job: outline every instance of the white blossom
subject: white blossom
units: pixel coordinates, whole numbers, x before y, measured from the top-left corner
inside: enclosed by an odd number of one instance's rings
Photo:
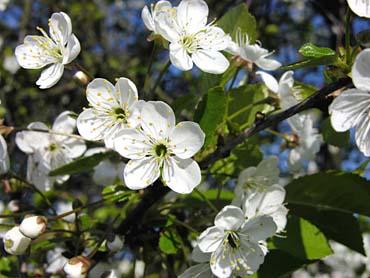
[[[68,259],[63,256],[63,252],[65,252],[66,251],[62,248],[58,247],[56,248],[48,251],[46,255],[47,264],[48,264],[47,268],[44,270],[48,273],[53,273],[51,274],[57,273],[63,270],[64,265],[68,262]]]
[[[92,177],[94,182],[98,185],[111,185],[118,181],[124,182],[123,172],[126,164],[122,162],[118,161],[113,161],[109,159],[104,159],[106,160],[101,161],[98,165],[94,167],[94,172]],[[85,156],[89,156],[93,155],[97,153],[103,153],[109,150],[105,148],[93,148],[86,151]]]
[[[244,199],[254,192],[257,191],[261,191],[275,184],[279,184],[279,176],[280,172],[278,166],[278,159],[272,156],[267,159],[262,160],[256,167],[250,167],[242,171],[239,175],[238,179],[237,184],[234,191],[235,192],[235,196],[232,203],[233,205],[238,206],[242,205]]]
[[[5,235],[3,239],[4,244],[4,248],[7,253],[14,255],[21,255],[25,253],[29,246],[32,240],[21,233],[19,226],[16,226],[11,229],[5,233]]]
[[[107,240],[107,248],[112,252],[116,252],[121,251],[124,245],[124,241],[120,236],[116,235],[115,235],[112,241]]]
[[[117,132],[125,128],[136,128],[140,123],[140,119],[139,114],[142,101],[138,101],[138,93],[135,84],[127,78],[119,78],[115,86],[105,79],[97,78],[92,81],[87,87],[86,95],[91,108],[85,109],[79,116],[77,120],[77,127],[80,134],[87,140],[104,140],[107,147],[112,149],[113,145],[112,140]]]
[[[21,223],[19,228],[22,233],[26,236],[32,239],[34,239],[41,235],[46,229],[47,227],[47,220],[45,217],[41,216],[26,216]]]
[[[329,112],[331,116],[331,123],[334,129],[339,132],[343,132],[353,128],[355,129],[355,140],[358,147],[365,156],[370,156],[370,119],[369,115],[370,111],[370,49],[365,49],[357,56],[352,69],[352,79],[356,89],[349,89],[343,92],[337,97],[333,101],[329,108]]]
[[[154,4],[151,4],[150,9],[146,6],[143,8],[141,16],[144,23],[147,29],[157,34],[158,32],[156,28],[156,24],[155,22],[159,13],[164,12],[176,12],[176,11],[173,7],[172,9],[172,5],[169,1],[165,1],[161,0]]]
[[[231,277],[232,274],[242,276],[249,275],[257,271],[264,260],[265,254],[265,247],[261,247],[259,243],[274,235],[277,228],[272,218],[268,216],[260,216],[245,220],[243,212],[240,208],[233,206],[225,206],[218,214],[215,219],[214,226],[207,229],[201,234],[198,240],[198,245],[201,251],[207,253],[212,253],[210,263],[213,274],[220,278],[224,278]]]
[[[362,17],[370,18],[370,1],[368,0],[347,0],[347,2],[352,11],[359,16]]]
[[[9,3],[10,0],[0,0],[0,11],[4,11],[7,7]]]
[[[270,71],[275,70],[281,67],[281,63],[269,57],[275,52],[270,52],[266,49],[262,47],[260,42],[254,43],[256,44],[251,44],[249,36],[247,34],[243,35],[240,29],[237,34],[236,42],[230,41],[226,51],[234,55],[239,57],[244,60],[256,64],[260,68],[264,70]]]
[[[50,38],[48,35],[43,29],[38,28],[42,34],[42,36],[29,35],[24,38],[24,43],[16,48],[15,53],[18,62],[20,66],[26,69],[39,69],[48,66],[42,73],[36,84],[42,89],[46,89],[52,87],[59,81],[63,74],[64,70],[64,66],[72,62],[78,55],[81,49],[80,44],[76,36],[72,32],[72,25],[71,20],[68,15],[62,12],[54,13],[49,20],[49,28]]]
[[[71,112],[65,111],[57,117],[51,129],[48,128],[44,123],[38,122],[31,123],[28,127],[30,129],[38,129],[50,132],[26,131],[18,132],[16,136],[16,144],[22,151],[29,155],[28,161],[27,176],[28,180],[31,182],[41,190],[50,190],[54,182],[61,183],[67,180],[70,176],[62,176],[52,177],[48,175],[50,171],[69,163],[74,159],[82,155],[86,151],[86,146],[83,140],[69,136],[72,135],[76,125],[76,120],[70,116]]]
[[[220,74],[226,71],[229,66],[229,62],[221,52],[227,48],[231,40],[230,36],[226,34],[221,28],[215,26],[211,23],[207,24],[209,10],[205,1],[201,0],[182,0],[176,9],[165,9],[156,14],[154,20],[156,32],[169,42],[170,59],[173,65],[179,69],[185,71],[191,70],[194,64],[204,72],[216,74]]]
[[[204,143],[205,136],[198,124],[190,121],[180,123],[175,126],[175,116],[173,110],[166,103],[159,101],[153,101],[144,104],[141,111],[141,129],[124,129],[117,133],[114,143],[114,149],[124,157],[131,159],[126,166],[124,172],[125,184],[131,189],[136,190],[144,188],[150,185],[161,176],[163,182],[175,192],[185,194],[190,193],[201,181],[201,173],[198,164],[191,158],[200,150]]]
[[[82,256],[78,256],[72,258],[65,264],[63,269],[66,274],[68,278],[83,278],[87,277],[87,274],[91,264],[90,260],[86,257]]]
[[[0,175],[7,173],[9,169],[10,165],[9,157],[8,155],[7,144],[5,140],[1,134],[0,136]]]
[[[56,211],[58,215],[63,214],[69,212],[73,210],[73,203],[71,202],[63,202],[61,201],[56,203]],[[68,215],[64,217],[63,216],[63,220],[67,221],[67,222],[71,223],[75,222],[76,213],[72,213]]]

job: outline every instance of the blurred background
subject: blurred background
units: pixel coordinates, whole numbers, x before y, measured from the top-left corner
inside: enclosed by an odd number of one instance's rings
[[[146,40],[149,34],[141,19],[141,11],[144,6],[154,2],[139,0],[81,0],[77,1],[57,0],[0,0],[0,97],[1,101],[0,118],[4,118],[7,126],[25,127],[29,122],[40,121],[51,124],[57,115],[66,110],[80,113],[87,103],[84,93],[85,87],[72,78],[74,72],[66,70],[61,81],[49,90],[39,90],[35,83],[40,73],[38,70],[26,70],[19,68],[14,56],[14,48],[22,42],[26,34],[38,34],[36,26],[47,29],[47,20],[53,12],[63,11],[71,17],[73,25],[73,31],[79,39],[82,49],[76,61],[88,70],[93,76],[108,79],[113,83],[116,77],[129,77],[137,86],[140,94],[143,89],[150,57],[153,49],[153,43]],[[207,0],[212,18],[219,18],[230,8],[244,1],[250,8],[250,12],[257,18],[258,38],[264,47],[275,52],[275,58],[285,65],[298,61],[300,57],[297,50],[306,42],[335,49],[342,44],[344,37],[344,20],[347,6],[345,0],[333,0],[329,1],[313,0]],[[204,93],[196,80],[199,75],[196,69],[192,72],[183,73],[171,67],[161,82],[156,98],[161,98],[173,105],[177,115],[188,118],[192,115],[195,101]],[[345,150],[324,145],[317,158],[314,166],[319,169],[342,168],[349,171],[357,168],[365,159],[352,142]],[[295,71],[295,79],[319,88],[325,83],[323,67]],[[282,158],[281,167],[283,174],[287,169],[286,160],[288,152],[282,149],[282,139],[266,135],[268,139],[263,147],[264,154],[276,154]],[[88,177],[79,178],[68,183],[74,185],[71,192],[65,193],[65,188],[59,192],[67,198],[75,192],[85,191],[93,198],[96,191],[89,181]],[[8,139],[13,168],[18,171],[26,171],[25,155],[15,148],[14,140]],[[156,53],[152,71],[155,79],[167,61],[168,55],[166,50],[161,50]],[[352,26],[353,34],[370,28],[370,22],[355,16]],[[324,269],[319,267],[309,269],[310,274],[299,273],[297,277],[307,277]],[[276,128],[284,132],[288,127],[283,123]],[[184,97],[189,95],[198,96],[192,101]],[[100,213],[109,215],[109,209]],[[281,72],[277,72],[275,77],[280,77]],[[170,2],[177,4],[178,0]]]

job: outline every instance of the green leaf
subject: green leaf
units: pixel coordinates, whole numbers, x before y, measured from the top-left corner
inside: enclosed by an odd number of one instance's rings
[[[369,165],[370,161],[370,159],[368,159],[362,163],[361,164],[357,169],[353,171],[353,173],[358,175],[360,176],[364,176],[368,165]]]
[[[327,210],[319,209],[302,205],[290,205],[288,206],[290,213],[306,219],[319,228],[322,233],[327,237],[349,247],[349,248],[366,256],[363,246],[362,234],[360,228],[358,220],[350,213],[345,213],[331,210]]]
[[[216,176],[219,181],[224,181],[231,177],[237,177],[242,170],[251,166],[255,166],[262,160],[263,156],[259,148],[259,146],[254,138],[250,138],[249,140],[237,146],[231,151],[230,156],[224,159],[219,160],[213,165],[210,170],[212,175]]]
[[[166,254],[176,254],[181,246],[181,239],[175,229],[169,229],[161,233],[159,241],[159,247],[162,252]]]
[[[107,186],[103,189],[102,194],[104,199],[108,199],[113,201],[120,202],[126,201],[129,195],[131,194],[129,190],[128,192],[127,189],[125,186],[121,185],[110,185],[112,186]]]
[[[103,153],[99,153],[89,156],[84,157],[77,159],[72,162],[54,170],[49,173],[49,177],[50,176],[69,175],[83,172],[90,171],[102,161],[109,158],[113,154],[110,152],[107,152]]]
[[[313,95],[313,94],[319,89],[314,86],[297,81],[294,82],[293,92],[295,92],[295,95],[298,100],[301,101]]]
[[[306,68],[315,67],[322,65],[334,65],[337,61],[337,56],[323,56],[325,57],[314,59],[307,59],[288,65],[281,67],[280,69],[284,71],[290,70],[294,70],[302,68]]]
[[[259,84],[253,84],[251,85],[247,85],[236,88],[229,91],[229,95],[228,120],[234,128],[242,126],[245,128],[251,126],[255,121],[255,117],[258,112],[262,112],[270,106],[265,103],[260,103],[269,96],[266,90],[263,90],[263,85]]]
[[[363,214],[367,216],[370,215],[370,182],[363,178],[355,174],[331,171],[331,172],[314,174],[302,177],[294,180],[286,186],[287,194],[286,201],[291,204],[309,206],[320,209],[329,209],[343,212]]]
[[[249,38],[252,43],[256,40],[257,28],[256,20],[254,16],[249,13],[248,6],[243,3],[231,9],[222,17],[217,21],[217,25],[223,29],[227,33],[231,35],[233,39],[236,39],[236,35],[239,29],[243,34],[247,34]]]
[[[292,215],[288,215],[288,222],[286,228],[286,237],[274,237],[273,242],[274,246],[278,249],[288,253],[298,258],[305,260],[313,260],[322,258],[332,253],[330,246],[324,234],[314,225],[305,219],[296,217]]]
[[[304,44],[299,50],[299,53],[303,56],[307,58],[313,58],[315,59],[330,56],[335,56],[336,54],[337,53],[333,50],[329,48],[323,47],[319,47],[311,43],[306,43],[308,44]]]
[[[350,141],[350,136],[349,131],[345,132],[336,132],[332,127],[330,120],[330,118],[328,118],[322,122],[321,129],[324,141],[329,144],[332,145],[342,148],[350,147],[349,146],[350,144],[349,139]]]
[[[207,94],[203,98],[199,104],[195,113],[194,117],[195,121],[199,122],[200,126],[206,135],[204,147],[205,149],[209,146],[216,145],[219,132],[217,132],[220,127],[224,124],[225,116],[227,108],[227,98],[223,88],[221,87],[216,87],[209,90]]]

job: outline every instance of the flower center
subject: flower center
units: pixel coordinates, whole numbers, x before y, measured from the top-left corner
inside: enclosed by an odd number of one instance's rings
[[[38,39],[36,38],[38,46],[42,49],[49,55],[54,58],[58,61],[61,61],[63,58],[63,56],[60,49],[47,34],[42,28],[38,27],[37,28],[42,34],[46,39],[47,40]]]
[[[120,107],[116,107],[118,108],[114,108],[113,112],[112,110],[112,115],[116,121],[121,121],[119,122],[127,123],[127,115],[126,111],[122,108]]]
[[[167,145],[166,147],[163,143],[159,144],[155,146],[154,147],[154,151],[157,157],[162,158],[166,156],[168,152]]]
[[[188,53],[192,53],[196,51],[197,47],[197,41],[194,36],[190,35],[186,35],[181,38],[181,43]]]
[[[51,152],[53,152],[57,150],[58,149],[58,145],[56,143],[52,143],[48,146],[48,150]]]
[[[232,231],[229,231],[227,237],[227,241],[231,248],[236,249],[240,247],[240,240],[239,236],[236,232]]]

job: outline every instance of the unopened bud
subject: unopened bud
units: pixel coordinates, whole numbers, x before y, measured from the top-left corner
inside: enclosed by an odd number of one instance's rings
[[[5,234],[4,239],[3,237],[4,248],[7,253],[14,255],[21,255],[25,253],[25,252],[28,248],[31,242],[31,239],[27,237],[20,231],[19,226],[15,226]]]
[[[86,277],[91,264],[89,258],[82,256],[72,257],[64,266],[64,271],[69,278],[82,278]]]
[[[122,240],[119,236],[115,235],[113,241],[107,241],[107,245],[108,249],[112,252],[116,252],[121,251],[124,245],[124,240]]]
[[[87,85],[89,83],[90,79],[83,71],[78,71],[74,74],[74,78],[78,80],[83,85]]]
[[[41,216],[26,216],[23,220],[20,225],[20,231],[26,236],[32,239],[34,239],[41,235],[46,229],[47,225],[47,220],[45,217]]]

